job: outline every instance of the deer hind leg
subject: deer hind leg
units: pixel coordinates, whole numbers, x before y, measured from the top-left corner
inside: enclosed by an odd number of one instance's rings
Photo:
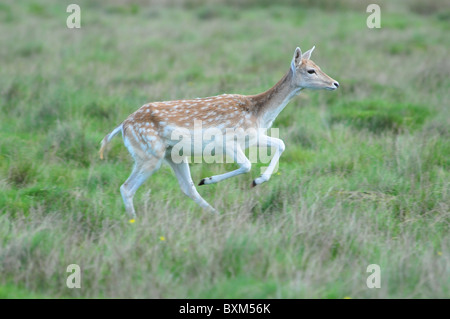
[[[136,219],[136,213],[133,203],[133,199],[136,192],[141,185],[156,171],[160,168],[163,158],[165,150],[161,141],[157,135],[152,136],[152,142],[149,144],[146,138],[129,129],[124,135],[124,143],[135,160],[135,164],[132,172],[128,179],[121,185],[120,190],[125,205],[126,211],[131,219]]]
[[[135,219],[136,217],[135,209],[133,203],[133,199],[135,194],[138,189],[153,173],[159,169],[162,159],[154,157],[145,162],[136,162],[133,170],[131,174],[127,180],[121,185],[120,190],[125,206],[125,207],[130,219]]]
[[[178,180],[181,189],[183,193],[195,201],[198,205],[207,210],[211,212],[216,213],[217,211],[209,204],[203,199],[197,191],[191,177],[189,166],[185,158],[181,163],[175,163],[168,155],[166,158],[167,163],[171,166]]]
[[[251,163],[249,159],[245,155],[240,146],[232,144],[230,145],[226,145],[226,151],[228,155],[232,156],[234,160],[240,167],[237,169],[226,173],[205,178],[200,181],[199,185],[205,185],[210,184],[217,183],[221,181],[241,174],[248,173],[251,169]]]

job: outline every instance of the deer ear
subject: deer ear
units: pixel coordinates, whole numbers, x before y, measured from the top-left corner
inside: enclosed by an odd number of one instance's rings
[[[301,65],[302,61],[302,52],[300,48],[298,46],[295,50],[291,64],[291,67],[294,72],[295,70],[295,68]]]
[[[310,50],[306,51],[302,56],[302,60],[303,59],[309,60],[313,51],[314,51],[315,47],[314,45]]]

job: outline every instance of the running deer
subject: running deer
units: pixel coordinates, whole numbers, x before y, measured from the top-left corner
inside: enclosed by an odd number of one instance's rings
[[[199,185],[213,184],[250,171],[251,163],[243,151],[250,146],[266,146],[276,150],[265,172],[253,181],[252,188],[269,180],[285,147],[283,140],[265,135],[273,122],[293,97],[299,94],[302,89],[317,89],[336,90],[340,84],[323,72],[310,58],[315,47],[302,54],[301,48],[296,47],[289,70],[278,83],[265,92],[254,95],[227,94],[205,98],[147,103],[133,113],[102,140],[99,158],[103,159],[104,149],[114,136],[121,132],[126,147],[134,159],[135,163],[132,173],[120,188],[125,207],[132,223],[136,217],[133,201],[133,197],[138,189],[160,166],[163,161],[167,162],[173,170],[183,193],[192,199],[203,208],[215,212],[215,209],[204,200],[197,191],[192,180],[187,159],[175,161],[172,152],[175,145],[180,142],[180,138],[174,139],[174,131],[183,130],[195,137],[194,122],[202,121],[202,130],[213,127],[223,132],[230,128],[253,133],[249,133],[236,145],[234,135],[231,139],[227,137],[214,147],[222,147],[223,154],[230,157],[239,165],[238,169],[226,173],[205,178],[200,181]],[[196,149],[194,138],[183,139],[185,147],[193,150],[193,156],[202,155],[207,143],[202,142]]]

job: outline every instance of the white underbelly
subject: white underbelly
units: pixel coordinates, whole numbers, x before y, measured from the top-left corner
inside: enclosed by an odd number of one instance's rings
[[[223,154],[232,154],[237,146],[242,150],[257,144],[259,131],[255,129],[250,130],[236,129],[220,130],[216,128],[212,128],[195,131],[181,128],[174,128],[164,136],[165,143],[168,148],[175,152],[179,152],[180,155],[191,156],[203,156],[214,155],[218,153]]]

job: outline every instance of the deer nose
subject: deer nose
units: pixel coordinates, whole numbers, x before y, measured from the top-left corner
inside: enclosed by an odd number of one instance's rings
[[[339,84],[336,80],[333,84],[336,88],[339,88]]]

